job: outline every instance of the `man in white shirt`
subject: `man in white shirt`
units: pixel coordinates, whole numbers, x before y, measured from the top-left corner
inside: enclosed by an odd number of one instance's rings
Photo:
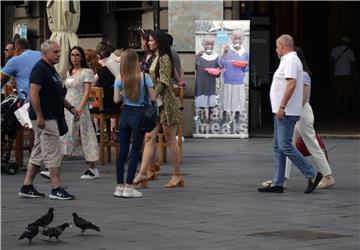
[[[316,174],[314,169],[300,152],[296,149],[292,143],[292,138],[295,124],[299,120],[302,110],[303,88],[303,67],[300,60],[294,50],[294,45],[293,38],[286,34],[279,37],[276,42],[276,51],[281,60],[279,66],[274,75],[270,91],[270,96],[272,111],[274,114],[274,140],[275,162],[275,170],[271,184],[266,187],[257,189],[260,192],[283,193],[284,187],[286,160],[286,156],[290,159],[308,179],[308,185],[304,193],[310,193],[316,188],[322,177],[321,173]]]
[[[339,46],[332,49],[331,56],[331,61],[333,68],[333,76],[334,90],[336,98],[336,111],[340,112],[348,110],[349,101],[353,91],[353,78],[355,71],[355,67],[356,59],[354,55],[353,51],[350,47],[350,43],[351,41],[350,37],[344,36],[341,40],[343,44]]]

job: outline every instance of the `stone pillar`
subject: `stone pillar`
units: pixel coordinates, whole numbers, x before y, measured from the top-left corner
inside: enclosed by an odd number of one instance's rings
[[[174,39],[174,44],[173,46],[178,52],[182,62],[183,69],[185,73],[185,79],[189,86],[185,89],[183,127],[183,135],[186,137],[192,136],[193,131],[194,103],[194,99],[195,89],[194,85],[195,71],[194,59],[195,45],[195,20],[223,20],[224,12],[223,10],[224,2],[220,0],[218,1],[211,1],[207,2],[203,1],[176,1],[168,0],[168,30]]]
[[[195,51],[195,20],[223,20],[223,1],[211,1],[207,2],[203,1],[175,1],[169,0],[168,5],[168,18],[169,28],[168,26],[169,33],[173,36],[174,40],[174,48],[178,51]]]

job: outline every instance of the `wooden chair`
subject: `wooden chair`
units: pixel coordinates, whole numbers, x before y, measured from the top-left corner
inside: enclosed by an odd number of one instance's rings
[[[184,107],[183,103],[184,93],[184,88],[182,87],[174,87],[173,89],[175,96],[179,98],[180,104],[180,119],[179,123],[177,127],[177,131],[178,143],[180,151],[180,161],[182,164],[182,154],[183,150],[182,147],[183,127],[183,113]],[[161,164],[167,161],[167,146],[164,134],[161,132],[159,132],[157,138],[157,142],[158,160],[160,164]]]
[[[9,95],[14,93],[14,86],[11,84],[5,84],[4,89],[5,96],[9,96]]]
[[[118,157],[119,150],[120,146],[118,142],[112,141],[110,140],[111,132],[110,119],[119,119],[120,109],[118,113],[111,113],[105,112],[103,100],[104,96],[104,92],[102,87],[91,87],[89,97],[89,99],[94,99],[98,101],[99,107],[94,108],[90,109],[91,117],[99,120],[100,125],[99,129],[100,135],[100,142],[99,140],[100,148],[100,164],[103,165],[105,164],[105,148],[107,151],[107,157],[109,164],[111,161],[111,148],[114,147],[116,148],[116,157]]]

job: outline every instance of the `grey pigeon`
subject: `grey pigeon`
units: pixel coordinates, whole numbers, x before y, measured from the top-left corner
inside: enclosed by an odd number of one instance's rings
[[[20,237],[19,236],[19,240],[21,240],[25,238],[28,238],[30,244],[32,243],[31,241],[39,232],[39,226],[35,224],[34,224],[30,226],[27,226],[27,227]]]
[[[48,225],[53,221],[54,215],[53,213],[54,209],[55,208],[50,207],[48,211],[45,215],[42,216],[34,222],[28,225],[29,226],[37,225],[44,228],[44,227]]]
[[[53,228],[51,227],[47,227],[45,230],[44,229],[42,234],[48,236],[50,241],[51,237],[54,237],[59,241],[58,237],[62,234],[65,229],[70,226],[68,223],[65,223],[63,224]]]
[[[92,229],[97,231],[100,232],[100,228],[99,227],[84,219],[78,216],[77,213],[73,213],[73,219],[74,223],[77,227],[81,229],[82,234],[88,229]]]

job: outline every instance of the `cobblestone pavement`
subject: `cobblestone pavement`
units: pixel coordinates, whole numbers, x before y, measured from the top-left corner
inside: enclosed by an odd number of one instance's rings
[[[25,172],[21,172],[14,176],[2,175],[1,192],[2,223],[1,242],[2,249],[12,250],[31,249],[37,250],[80,249],[108,250],[113,249],[277,249],[300,249],[305,250],[320,249],[329,250],[359,249],[359,162],[360,140],[325,139],[336,183],[334,187],[328,190],[318,190],[308,195],[303,193],[307,182],[298,170],[294,170],[284,194],[270,194],[258,193],[257,189],[261,182],[271,177],[273,170],[273,159],[272,140],[268,137],[239,140],[211,139],[187,139],[184,145],[184,155],[182,168],[185,178],[185,188],[168,189],[162,188],[171,175],[171,165],[167,162],[161,169],[158,180],[150,182],[148,189],[139,189],[144,193],[144,198],[132,199],[117,198],[112,195],[115,185],[115,163],[100,167],[101,178],[94,180],[79,180],[79,176],[87,169],[83,160],[65,160],[62,169],[62,181],[77,198],[72,201],[53,201],[48,198],[32,199],[21,199],[16,195],[23,181]],[[30,246],[26,240],[18,241],[19,237],[26,225],[45,213],[49,207],[55,207],[55,218],[51,226],[55,226],[65,222],[72,222],[72,213],[76,211],[81,216],[93,222],[101,227],[101,232],[90,231],[81,236],[78,228],[68,228],[57,243],[54,238],[49,242],[45,236],[39,234]],[[37,189],[48,194],[50,186],[48,181],[39,176],[34,182]]]

